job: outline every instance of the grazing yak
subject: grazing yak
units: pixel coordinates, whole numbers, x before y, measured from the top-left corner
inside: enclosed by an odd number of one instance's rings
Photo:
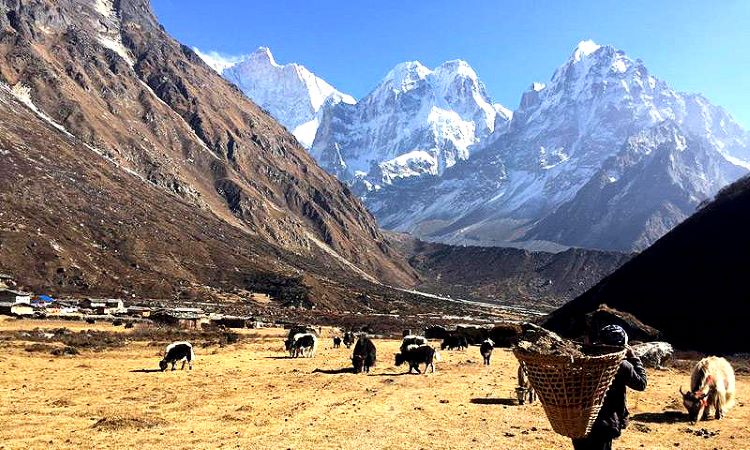
[[[371,367],[375,365],[376,359],[376,348],[373,342],[368,338],[362,335],[357,341],[353,351],[352,362],[355,374],[363,372],[369,373]]]
[[[347,349],[351,347],[354,343],[355,342],[355,338],[353,333],[349,331],[348,331],[344,333],[343,342]]]
[[[462,350],[467,349],[469,345],[466,337],[461,335],[447,335],[444,339],[441,345],[441,350],[451,350],[455,349]]]
[[[409,365],[409,369],[408,373],[412,373],[413,369],[418,374],[422,373],[419,368],[419,364],[425,364],[424,374],[426,375],[429,367],[434,374],[435,370],[435,366],[434,363],[435,359],[439,360],[439,356],[433,347],[426,345],[417,346],[413,344],[408,346],[399,353],[395,355],[395,362],[396,366],[400,366],[406,361]]]
[[[333,348],[340,348],[341,343],[342,341],[340,337],[336,336],[333,339]]]
[[[519,365],[517,374],[518,378],[518,386],[516,389],[517,398],[520,405],[526,404],[526,401],[533,403],[536,399],[536,394],[530,382],[524,363],[523,362]]]
[[[301,356],[313,358],[317,349],[318,340],[316,335],[312,333],[298,333],[293,337],[290,352],[290,356],[296,358]]]
[[[413,348],[428,345],[428,342],[426,338],[422,336],[414,335],[409,334],[404,336],[401,343],[400,350],[402,353],[409,348]]]
[[[674,351],[672,345],[666,342],[655,341],[657,342],[650,342],[633,345],[632,348],[635,353],[641,360],[645,367],[661,369],[673,357]]]
[[[184,342],[175,342],[167,346],[165,352],[163,359],[159,362],[159,366],[162,372],[166,369],[171,362],[173,372],[176,368],[176,364],[178,361],[182,361],[181,370],[184,370],[185,364],[187,362],[190,370],[192,370],[193,366],[192,362],[194,358],[193,348],[191,343],[182,341]]]
[[[710,356],[699,361],[694,368],[691,377],[691,391],[683,392],[680,386],[680,392],[683,398],[683,403],[688,411],[690,421],[696,423],[701,419],[705,420],[709,418],[711,409],[714,408],[714,415],[717,420],[722,418],[735,403],[735,374],[730,364],[725,358]]]
[[[480,353],[483,357],[484,365],[490,365],[490,359],[494,346],[494,342],[490,339],[486,339],[481,343],[480,348]]]
[[[304,334],[312,334],[317,340],[318,333],[313,327],[296,325],[290,328],[287,338],[284,343],[286,351],[288,351],[291,357],[293,357],[295,351],[294,347],[294,343],[297,337]]]

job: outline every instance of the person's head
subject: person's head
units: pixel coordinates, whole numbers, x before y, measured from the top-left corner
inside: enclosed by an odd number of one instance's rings
[[[622,327],[618,325],[608,325],[599,330],[598,341],[601,344],[623,347],[628,345],[628,335]]]

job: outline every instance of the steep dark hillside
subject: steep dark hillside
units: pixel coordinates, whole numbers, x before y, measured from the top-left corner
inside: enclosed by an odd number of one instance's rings
[[[540,310],[550,310],[567,302],[584,292],[626,262],[631,256],[625,254],[577,249],[572,249],[559,253],[535,252],[512,248],[451,246],[414,240],[402,235],[399,240],[413,268],[419,273],[422,280],[419,289],[433,293],[471,300],[490,301],[529,307]]]
[[[5,107],[0,112],[3,203],[1,221],[0,265],[29,287],[116,295],[121,287],[145,297],[173,294],[191,282],[207,283],[218,289],[242,279],[296,279],[313,303],[342,306],[351,289],[331,286],[380,280],[396,286],[411,286],[416,278],[406,263],[388,244],[371,215],[345,186],[319,168],[293,136],[207,66],[190,49],[174,41],[157,22],[147,0],[38,0],[32,1],[0,0],[0,79]]]
[[[723,353],[730,352],[747,352],[750,348],[750,328],[747,323],[750,312],[750,296],[748,292],[748,264],[750,251],[750,178],[746,177],[722,190],[714,200],[647,249],[587,292],[554,312],[546,320],[546,326],[567,336],[577,336],[584,333],[584,315],[602,303],[633,314],[645,323],[662,331],[667,339],[680,348]]]

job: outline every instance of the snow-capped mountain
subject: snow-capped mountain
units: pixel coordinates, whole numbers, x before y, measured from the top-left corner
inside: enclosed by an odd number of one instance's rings
[[[361,181],[370,189],[389,184],[395,180],[424,175],[439,175],[457,162],[468,158],[472,150],[485,141],[498,129],[506,127],[512,113],[501,105],[492,103],[476,73],[464,60],[447,61],[432,70],[415,61],[398,64],[385,77],[373,91],[354,105],[341,103],[325,109],[311,152],[322,166],[346,181]]]
[[[508,126],[496,131],[486,146],[438,176],[394,183],[366,194],[366,201],[383,226],[439,241],[499,245],[515,241],[539,241],[568,245],[624,250],[642,249],[693,212],[698,204],[750,169],[750,139],[745,131],[723,110],[699,95],[679,93],[649,73],[643,63],[614,48],[584,40],[546,85],[535,83],[524,95]]]
[[[265,109],[294,135],[302,145],[308,148],[312,145],[320,120],[324,105],[332,106],[338,103],[355,104],[354,98],[337,90],[327,82],[313,74],[303,66],[295,63],[281,65],[276,62],[270,50],[265,47],[261,47],[237,63],[224,68],[221,72],[223,76],[236,85],[253,101]]]

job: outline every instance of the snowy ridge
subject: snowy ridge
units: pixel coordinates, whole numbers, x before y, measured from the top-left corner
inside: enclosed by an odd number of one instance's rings
[[[713,105],[700,95],[679,93],[651,74],[643,63],[610,46],[601,46],[591,41],[582,41],[546,84],[534,83],[524,94],[507,127],[499,128],[487,139],[484,147],[465,160],[445,169],[442,175],[414,183],[403,183],[396,177],[382,189],[365,193],[365,201],[384,227],[414,233],[427,240],[480,245],[515,245],[524,241],[622,250],[642,249],[693,212],[698,203],[750,170],[750,136],[723,109]]]
[[[429,175],[437,176],[460,161],[469,158],[471,151],[491,135],[497,126],[503,127],[513,114],[501,105],[492,103],[474,69],[463,60],[451,60],[431,70],[416,60],[400,63],[390,70],[374,90],[355,105],[339,105],[325,110],[311,153],[323,167],[338,174],[337,168],[328,166],[326,156],[335,148],[345,163],[348,170],[339,176],[346,181],[357,180],[369,189],[375,189],[394,180]]]
[[[341,93],[324,80],[316,76],[303,66],[295,63],[281,65],[276,62],[270,50],[265,47],[260,47],[255,52],[235,63],[224,67],[222,71],[223,76],[235,84],[253,101],[268,111],[297,138],[302,145],[309,148],[312,144],[320,121],[320,112],[324,105],[332,105],[340,103],[355,104],[355,99],[349,95]],[[216,67],[217,59],[198,53],[205,60]]]

